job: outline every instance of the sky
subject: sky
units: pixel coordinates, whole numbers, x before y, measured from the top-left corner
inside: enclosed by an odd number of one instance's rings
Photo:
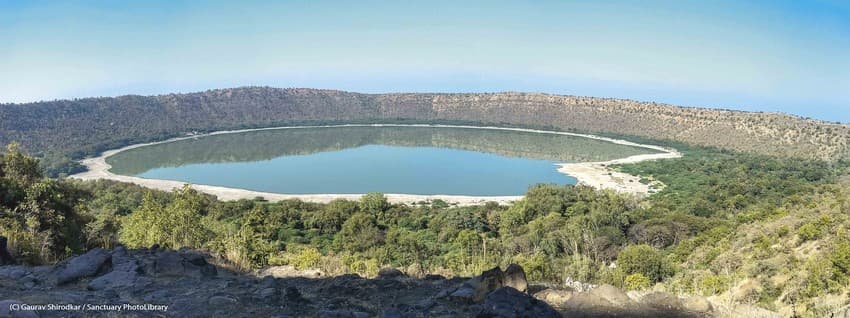
[[[395,92],[482,92],[517,91],[624,98],[692,106],[783,112],[832,121],[850,122],[850,2],[845,0],[671,1],[336,1],[133,1],[24,1],[0,0],[0,102],[24,102],[94,96],[147,95],[252,85],[338,89],[368,93]]]

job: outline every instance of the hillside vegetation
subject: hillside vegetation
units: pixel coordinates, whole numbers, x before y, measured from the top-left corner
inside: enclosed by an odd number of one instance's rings
[[[508,207],[492,204],[454,208],[440,201],[412,205],[391,204],[379,193],[368,194],[358,201],[336,200],[326,205],[293,200],[270,202],[261,199],[223,202],[185,187],[174,192],[150,191],[134,185],[105,181],[45,180],[37,169],[37,161],[11,147],[0,159],[0,236],[9,237],[9,245],[18,260],[32,264],[49,263],[95,247],[111,248],[120,243],[131,248],[149,247],[205,249],[229,261],[234,268],[250,269],[273,265],[287,265],[299,269],[317,268],[331,275],[354,273],[374,278],[382,267],[398,267],[413,275],[437,274],[470,276],[497,265],[521,264],[531,282],[562,286],[573,281],[612,285],[629,290],[661,290],[686,295],[705,295],[730,316],[742,316],[739,306],[754,306],[774,310],[788,316],[821,317],[846,309],[850,283],[850,247],[846,232],[850,224],[850,194],[847,189],[850,164],[725,153],[702,149],[685,149],[685,158],[621,165],[619,170],[651,176],[669,185],[647,199],[581,186],[540,185],[530,188],[525,198]]]
[[[244,87],[185,94],[76,99],[33,103],[0,105],[0,145],[16,141],[26,150],[44,158],[51,175],[77,171],[70,160],[132,143],[157,140],[192,132],[302,124],[370,122],[414,122],[471,123],[529,127],[635,136],[657,140],[673,140],[695,145],[760,154],[830,160],[847,157],[850,153],[850,126],[772,113],[755,113],[712,109],[682,108],[669,105],[616,99],[521,93],[465,94],[363,94],[329,90]]]

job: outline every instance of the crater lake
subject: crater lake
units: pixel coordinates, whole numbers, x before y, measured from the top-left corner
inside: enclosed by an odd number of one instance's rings
[[[107,158],[112,173],[152,179],[174,180],[190,183],[286,194],[358,194],[372,192],[431,195],[436,194],[483,196],[523,195],[530,185],[541,183],[574,184],[576,179],[557,171],[557,163],[605,161],[658,151],[589,138],[550,133],[465,127],[405,126],[332,126],[327,127],[294,127],[208,135],[149,145],[121,151]]]

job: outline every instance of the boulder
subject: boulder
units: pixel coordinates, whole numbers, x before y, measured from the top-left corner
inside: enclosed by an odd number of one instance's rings
[[[383,268],[379,270],[378,274],[378,278],[384,279],[385,278],[393,278],[402,277],[406,276],[403,272],[397,269],[393,268]]]
[[[159,276],[181,276],[185,274],[184,261],[183,257],[179,253],[172,251],[166,251],[158,254],[155,260],[154,267],[155,273]]]
[[[684,305],[681,299],[676,296],[666,292],[652,292],[645,295],[641,298],[641,303],[645,304],[654,308],[669,311],[681,311],[684,309]]]
[[[459,303],[470,303],[474,302],[475,289],[470,286],[464,285],[447,295],[449,298]],[[441,295],[438,295],[439,299]]]
[[[119,288],[137,286],[136,282],[142,271],[139,261],[129,255],[123,246],[118,246],[111,252],[111,258],[112,270],[108,273],[94,279],[88,284],[87,288],[91,290],[101,290],[115,288]]]
[[[10,252],[7,249],[7,245],[8,241],[6,237],[0,236],[0,265],[5,265],[14,264],[15,262],[14,258],[12,257]]]
[[[520,265],[516,264],[511,264],[504,270],[504,286],[511,287],[521,292],[527,292],[528,288],[528,284],[524,270]]]
[[[564,307],[565,303],[570,300],[573,296],[574,292],[567,290],[546,289],[541,291],[534,294],[534,297],[547,303],[552,306],[557,307]]]
[[[504,281],[505,275],[499,267],[495,267],[495,268],[485,271],[480,275],[469,280],[464,284],[472,288],[473,292],[473,302],[480,302],[484,300],[488,294],[504,286]]]
[[[611,285],[604,284],[595,288],[588,292],[590,294],[606,300],[616,307],[623,307],[634,304],[634,302],[626,293],[619,289]]]
[[[560,318],[561,316],[557,311],[547,304],[511,287],[500,287],[487,296],[482,306],[482,310],[478,316],[491,317],[527,317]]]
[[[92,276],[103,270],[110,265],[108,262],[111,258],[110,252],[100,248],[96,248],[82,255],[73,258],[56,272],[55,277],[57,285],[69,283],[84,277]]]
[[[2,300],[0,303],[0,317],[19,318],[38,318],[39,316],[35,311],[12,310],[13,305],[21,305],[22,303],[16,300]]]
[[[692,312],[701,313],[708,313],[713,311],[713,307],[711,303],[704,297],[700,296],[692,296],[685,299],[682,303],[685,309]]]
[[[90,281],[87,288],[95,291],[109,289],[131,287],[135,286],[135,283],[139,276],[136,272],[117,271],[113,271]]]
[[[217,276],[217,269],[212,265],[206,262],[205,258],[201,255],[193,253],[184,253],[172,251],[167,251],[158,254],[154,262],[154,271],[157,276],[186,276],[198,278]]]
[[[563,308],[567,308],[569,312],[582,313],[608,312],[616,306],[606,299],[594,294],[587,292],[576,292],[563,304]]]

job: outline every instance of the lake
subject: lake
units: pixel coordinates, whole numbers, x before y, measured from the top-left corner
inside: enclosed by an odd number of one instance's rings
[[[542,133],[487,129],[434,127],[363,127],[340,126],[336,127],[276,129],[204,136],[134,148],[120,152],[105,159],[112,167],[110,171],[117,174],[276,193],[297,194],[356,194],[374,192],[430,195],[435,194],[482,196],[523,195],[530,186],[540,183],[574,184],[576,179],[558,172],[556,163],[604,161],[657,151],[580,137]]]

